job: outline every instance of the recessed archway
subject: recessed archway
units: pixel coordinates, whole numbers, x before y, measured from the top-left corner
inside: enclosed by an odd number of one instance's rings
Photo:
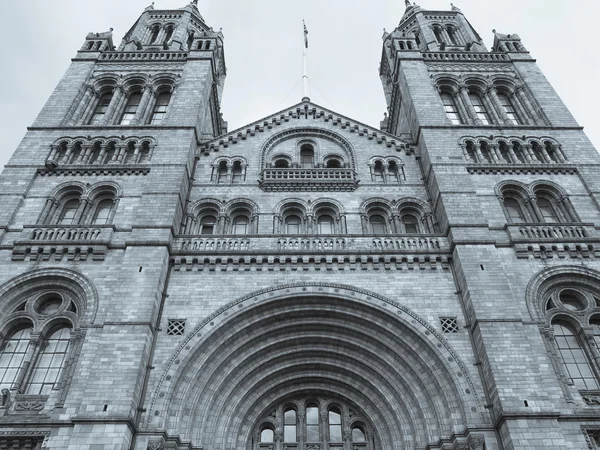
[[[429,324],[401,305],[368,292],[337,285],[290,285],[260,292],[243,298],[218,311],[194,331],[182,344],[171,360],[156,390],[149,409],[147,428],[165,427],[169,435],[176,435],[208,450],[250,449],[253,432],[265,413],[286,398],[312,395],[338,399],[359,409],[372,428],[377,449],[406,449],[427,444],[451,435],[455,430],[483,422],[484,416],[469,375],[448,344]]]

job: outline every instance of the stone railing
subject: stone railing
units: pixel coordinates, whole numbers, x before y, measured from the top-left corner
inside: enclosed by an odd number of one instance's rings
[[[346,250],[346,243],[344,238],[313,237],[313,238],[308,237],[306,238],[282,238],[278,239],[277,244],[278,250],[322,251],[325,250]]]
[[[591,224],[511,224],[506,226],[512,241],[531,242],[539,242],[552,241],[556,242],[575,241],[579,242],[598,241],[598,235]]]
[[[509,59],[506,54],[498,53],[486,53],[464,52],[427,52],[422,54],[425,60],[440,61],[470,61],[474,62],[487,61],[508,61]]]
[[[183,52],[171,52],[167,51],[155,52],[147,52],[141,51],[139,52],[109,52],[103,53],[100,57],[100,61],[183,61],[187,59],[187,53]]]
[[[268,191],[297,191],[301,190],[318,191],[325,191],[329,190],[340,191],[350,191],[355,190],[358,184],[354,170],[346,168],[268,168],[261,171],[261,178],[259,182],[261,189]]]
[[[408,250],[412,251],[417,250],[417,251],[432,250],[441,250],[440,239],[438,238],[416,237],[400,237],[396,238],[373,238],[373,249],[390,250]]]
[[[225,236],[207,237],[183,236],[175,239],[172,250],[177,253],[212,253],[247,252],[271,254],[292,253],[328,253],[333,254],[340,253],[344,254],[359,253],[370,254],[374,253],[407,254],[422,253],[442,253],[450,251],[450,247],[448,239],[444,237],[413,236],[392,236],[388,237],[355,235],[333,236],[293,236],[271,235],[253,235],[246,237],[229,237]]]
[[[36,242],[44,242],[89,241],[102,241],[108,237],[106,231],[110,232],[112,228],[88,227],[37,227],[31,231],[28,240]]]
[[[214,252],[215,251],[245,251],[250,250],[250,239],[244,238],[192,238],[188,239],[183,239],[178,247],[182,250]]]

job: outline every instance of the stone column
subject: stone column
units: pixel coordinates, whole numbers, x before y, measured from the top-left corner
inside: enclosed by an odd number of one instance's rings
[[[67,150],[64,155],[61,161],[59,161],[59,163],[64,164],[68,164],[70,157],[71,154],[73,150],[73,144],[72,142],[69,146],[68,144]]]
[[[491,102],[493,104],[494,108],[497,112],[498,117],[499,121],[498,122],[499,124],[503,123],[503,124],[508,126],[513,125],[513,121],[509,118],[504,107],[502,105],[497,95],[496,88],[490,87],[487,92]]]
[[[452,92],[451,94],[454,102],[457,107],[460,116],[462,121],[467,124],[472,124],[473,122],[468,112],[460,94],[459,94]]]
[[[84,107],[84,111],[82,114],[81,118],[77,120],[76,124],[84,125],[88,125],[89,119],[90,121],[90,116],[95,108],[101,96],[99,92],[93,89],[92,96],[88,104]]]
[[[56,202],[54,198],[50,198],[46,200],[46,203],[42,212],[38,220],[38,224],[43,225],[47,224],[48,217],[50,213],[54,208],[56,204]]]
[[[298,448],[303,449],[305,448],[306,437],[305,416],[306,418],[304,411],[302,410],[303,411],[298,411],[298,426],[297,430],[298,442],[299,445]]]
[[[275,450],[283,450],[282,444],[283,440],[283,432],[279,429],[277,430],[276,430],[274,434],[275,446]]]
[[[327,427],[328,421],[328,412],[326,411],[320,411],[320,434],[321,446],[321,450],[328,450],[328,442],[327,437],[328,431]]]
[[[309,234],[313,234],[316,232],[315,229],[315,220],[314,215],[308,213],[305,219],[306,229],[306,233]]]
[[[509,155],[513,163],[519,164],[520,162],[514,151],[513,146],[510,144],[507,145]]]
[[[403,230],[400,214],[393,214],[392,217],[392,224],[394,228],[395,228],[394,233],[400,234],[404,231]]]
[[[533,105],[530,101],[524,90],[523,86],[518,86],[516,89],[516,93],[519,99],[528,111],[533,119],[535,124],[541,126],[545,125],[538,114]]]
[[[345,215],[341,215],[340,218],[339,223],[340,221],[340,233],[343,234],[347,234],[347,220]]]
[[[361,213],[360,216],[361,220],[361,224],[364,235],[369,233],[369,225],[367,215],[363,213]]]
[[[343,432],[343,436],[344,450],[352,450],[352,433],[350,429],[346,428]]]
[[[526,125],[534,125],[534,121],[533,120],[523,106],[517,96],[516,93],[512,92],[510,97],[513,104],[517,110],[519,115],[522,119],[522,123]]]
[[[467,150],[467,146],[466,143],[461,143],[460,146],[463,152],[463,157],[464,155],[465,160],[469,161],[473,161],[472,160]]]
[[[553,162],[545,146],[541,145],[540,148],[542,154],[545,161],[543,162],[551,164]]]
[[[562,204],[568,215],[567,220],[576,222],[580,221],[579,217],[574,208],[569,198],[565,196],[562,196],[559,200],[558,204]]]
[[[51,152],[47,159],[47,161],[53,161],[57,163],[59,162],[55,160],[58,149],[60,148],[60,147],[56,145],[52,145],[51,150]]]
[[[504,163],[506,162],[503,156],[499,150],[498,145],[494,144],[489,144],[488,148],[489,148],[493,158],[497,164]]]
[[[250,234],[254,234],[252,235],[258,234],[258,227],[259,215],[257,214],[253,214],[251,215],[250,224]]]
[[[460,91],[461,97],[464,103],[465,108],[467,109],[468,115],[471,119],[473,124],[477,125],[481,125],[483,124],[482,120],[478,117],[475,109],[469,97],[468,91],[466,86],[461,86]]]
[[[94,95],[93,89],[88,85],[85,90],[85,91],[75,111],[67,123],[67,126],[73,126],[77,123],[83,118],[82,116],[85,110],[89,105]]]
[[[113,123],[113,117],[115,113],[123,95],[123,90],[121,86],[117,86],[115,89],[112,97],[104,117],[100,120],[99,125],[104,126],[108,125]]]
[[[476,153],[477,158],[479,163],[485,163],[487,162],[484,157],[481,150],[481,146],[479,143],[475,143],[474,146]]]
[[[501,125],[505,122],[500,115],[500,109],[504,112],[504,108],[497,106],[491,97],[492,95],[491,91],[494,91],[494,95],[496,90],[492,87],[489,87],[482,98],[486,108],[490,113],[493,123]]]
[[[24,388],[26,385],[27,380],[31,374],[29,369],[34,365],[40,353],[47,344],[43,341],[39,335],[32,335],[24,358],[16,378],[12,386],[13,389],[20,393],[24,393]]]
[[[281,225],[282,219],[280,215],[276,214],[273,218],[273,230],[274,234],[281,234]]]
[[[215,234],[225,234],[225,231],[227,223],[227,216],[224,214],[220,214],[218,218],[217,229]]]
[[[135,148],[134,153],[132,159],[132,163],[136,164],[139,163],[140,153],[141,148],[141,144],[137,143],[136,145],[135,143]]]
[[[133,119],[131,120],[130,125],[134,125],[145,124],[146,112],[149,102],[153,95],[153,92],[150,86],[145,86],[143,90],[142,97],[139,104]]]
[[[556,145],[554,148],[555,153],[560,163],[564,163],[566,162],[566,158],[563,151],[561,146],[560,145]]]
[[[78,161],[84,163],[84,164],[88,164],[92,150],[92,145],[88,144],[82,146],[82,151],[80,157]]]
[[[87,196],[82,196],[80,200],[80,204],[78,209],[75,215],[73,220],[73,224],[76,225],[80,224],[80,223],[89,204],[89,200]]]
[[[523,153],[527,162],[532,163],[533,163],[537,160],[533,154],[531,147],[531,145],[527,144],[523,145],[522,144]]]
[[[117,164],[121,164],[124,158],[125,153],[128,147],[124,144],[119,144],[121,145],[116,146],[115,153],[115,155],[112,162],[116,163]]]
[[[102,146],[99,154],[97,160],[96,158],[95,164],[103,164],[104,159],[106,152],[106,144]]]
[[[535,221],[538,222],[543,222],[543,216],[540,209],[539,208],[537,202],[537,198],[534,196],[530,196],[529,199],[529,204],[531,205],[531,209],[532,209],[535,216]]]
[[[432,213],[426,213],[425,216],[425,224],[427,225],[429,233],[432,233],[436,231],[435,228],[435,222],[434,217]]]

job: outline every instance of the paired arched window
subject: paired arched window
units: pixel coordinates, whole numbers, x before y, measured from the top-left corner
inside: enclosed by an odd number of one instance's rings
[[[600,388],[600,371],[596,362],[597,342],[600,332],[600,300],[597,293],[591,290],[589,286],[577,285],[566,285],[561,283],[546,293],[545,308],[547,322],[552,332],[551,337],[558,359],[559,366],[568,384],[580,390],[596,390]]]
[[[188,235],[199,235],[203,236],[222,235],[241,235],[256,234],[258,225],[258,215],[256,205],[245,199],[237,199],[229,202],[225,205],[216,200],[210,200],[204,201],[194,208],[195,212],[188,214],[184,225],[181,232]]]
[[[112,223],[113,218],[118,204],[118,198],[116,194],[116,190],[111,186],[94,188],[93,186],[85,193],[80,187],[75,186],[71,187],[66,187],[57,193],[55,198],[48,199],[38,222],[43,225],[58,225],[62,226],[83,225],[106,225]]]
[[[239,184],[245,182],[247,165],[246,160],[240,157],[228,158],[230,157],[222,157],[224,158],[219,158],[212,163],[212,170],[211,181],[215,182],[218,184]]]
[[[397,158],[391,157],[383,158],[378,157],[370,159],[369,166],[371,174],[371,181],[375,183],[400,183],[404,181],[405,177],[402,162]]]
[[[0,389],[14,389],[21,393],[31,395],[49,395],[58,388],[67,364],[72,345],[73,335],[72,331],[77,324],[73,322],[73,317],[77,315],[77,308],[70,293],[63,291],[57,292],[48,291],[31,295],[26,299],[6,317],[3,325],[8,331],[5,338],[0,338]]]
[[[287,402],[282,406],[277,407],[274,413],[259,426],[255,435],[257,439],[252,447],[255,450],[262,448],[262,444],[272,444],[278,442],[284,445],[289,445],[299,450],[307,450],[324,445],[337,448],[342,446],[345,441],[350,441],[351,448],[356,449],[374,450],[368,436],[364,420],[357,414],[355,410],[340,402],[330,403],[315,399],[316,400],[298,400],[291,402]],[[344,430],[350,431],[345,435]],[[277,434],[275,430],[280,430]]]
[[[382,235],[397,234],[422,234],[431,233],[434,229],[432,215],[425,212],[425,207],[416,199],[405,199],[400,200],[394,207],[394,204],[388,204],[383,201],[376,201],[369,203],[363,216],[363,230],[364,234]]]
[[[579,222],[579,219],[568,197],[562,192],[553,186],[541,184],[537,184],[532,186],[517,186],[507,185],[502,188],[500,193],[500,197],[506,216],[510,223],[521,223],[525,222],[534,223],[560,223]]]

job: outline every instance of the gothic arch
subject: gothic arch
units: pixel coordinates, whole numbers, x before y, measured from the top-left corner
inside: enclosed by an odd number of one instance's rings
[[[59,268],[37,269],[14,278],[0,286],[0,317],[6,317],[14,310],[28,293],[44,289],[49,290],[58,288],[67,290],[73,293],[73,300],[79,312],[80,321],[81,325],[90,325],[95,323],[98,307],[98,294],[92,282],[86,277],[79,273],[72,270]]]
[[[600,292],[600,272],[586,267],[578,266],[568,266],[565,265],[548,268],[543,270],[537,274],[531,279],[526,288],[525,299],[530,316],[533,322],[541,325],[545,323],[546,319],[544,304],[546,300],[546,293],[557,286],[563,284],[570,287],[580,285],[596,291]]]
[[[443,337],[426,321],[401,304],[370,292],[343,285],[298,283],[276,287],[253,293],[224,306],[197,326],[181,343],[166,365],[149,404],[146,422],[147,429],[165,428],[170,435],[176,435],[208,450],[245,448],[254,425],[275,402],[291,395],[314,394],[358,405],[376,426],[379,449],[407,449],[425,445],[432,440],[451,435],[454,428],[486,421],[482,405],[466,368]],[[230,371],[231,366],[245,367],[244,371]],[[202,394],[207,392],[220,392],[217,396]]]

